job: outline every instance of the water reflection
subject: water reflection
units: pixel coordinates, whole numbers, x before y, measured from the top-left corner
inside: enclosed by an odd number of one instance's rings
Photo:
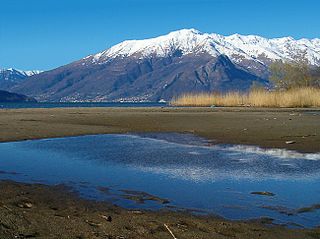
[[[275,208],[288,208],[288,210],[314,205],[320,202],[320,154],[304,154],[291,151],[276,149],[267,150],[252,146],[230,145],[216,145],[212,142],[189,134],[173,134],[111,135],[101,135],[39,140],[0,144],[0,178],[26,182],[38,182],[50,184],[64,183],[74,187],[82,196],[93,199],[112,200],[122,206],[136,208],[147,208],[156,209],[165,206],[155,202],[146,202],[139,204],[123,196],[124,189],[148,192],[161,198],[169,199],[169,206],[191,208],[203,210],[209,213],[215,213],[233,219],[244,219],[256,217],[267,216],[275,218],[278,223],[296,223],[306,226],[316,226],[320,219],[319,211],[315,210],[307,213],[288,215],[278,212]],[[270,197],[249,194],[254,191],[271,191],[275,196]],[[108,187],[108,194],[98,189]]]

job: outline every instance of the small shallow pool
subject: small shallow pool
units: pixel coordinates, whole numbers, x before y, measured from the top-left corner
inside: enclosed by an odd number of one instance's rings
[[[110,201],[123,207],[149,209],[169,208],[179,210],[189,210],[196,213],[205,214],[216,214],[229,219],[249,219],[263,217],[270,217],[278,224],[285,224],[292,227],[314,227],[320,225],[320,154],[303,154],[290,151],[275,149],[264,150],[253,146],[229,145],[214,145],[213,143],[189,134],[165,133],[158,134],[122,135],[115,134],[47,139],[18,142],[0,143],[0,180],[8,179],[20,182],[51,184],[64,184],[70,186],[82,196],[89,199]]]

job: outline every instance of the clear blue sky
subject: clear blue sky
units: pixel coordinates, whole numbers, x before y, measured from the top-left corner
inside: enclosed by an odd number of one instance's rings
[[[39,69],[46,70],[66,64],[90,54],[100,51],[126,39],[142,39],[162,35],[174,30],[185,28],[195,28],[203,32],[213,32],[225,35],[236,33],[245,34],[255,34],[270,37],[292,36],[296,38],[320,38],[320,0],[314,0],[164,0],[0,0],[0,68],[14,67],[20,69]]]

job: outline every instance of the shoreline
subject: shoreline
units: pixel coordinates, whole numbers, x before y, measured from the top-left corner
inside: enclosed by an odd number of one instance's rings
[[[130,133],[163,132],[191,133],[219,143],[253,145],[261,147],[275,147],[298,151],[315,153],[320,151],[320,109],[283,109],[203,108],[156,108],[69,108],[37,109],[10,109],[0,110],[0,142],[7,142],[73,136],[115,133],[119,134]],[[62,185],[28,184],[1,180],[0,209],[0,238],[24,238],[28,237],[41,238],[58,238],[63,235],[67,238],[131,238],[135,239],[146,238],[173,238],[164,225],[165,223],[177,238],[237,238],[241,239],[250,238],[320,238],[320,228],[306,229],[290,229],[284,226],[272,224],[272,220],[267,218],[243,221],[231,220],[212,215],[204,216],[196,216],[189,212],[177,212],[170,210],[160,210],[154,211],[125,209],[110,203],[86,200]],[[286,144],[285,140],[296,140],[295,144]]]
[[[241,239],[258,238],[272,239],[281,238],[320,238],[320,228],[306,229],[290,229],[285,226],[272,224],[272,219],[268,218],[253,219],[245,221],[239,220],[229,220],[215,215],[195,215],[189,212],[178,212],[171,210],[159,210],[155,211],[135,209],[127,209],[119,207],[110,203],[83,199],[63,185],[26,184],[6,180],[0,182],[2,192],[0,196],[0,238],[61,238],[61,234],[66,238],[130,238],[134,239],[149,238],[172,238],[165,225],[167,225],[177,238],[186,238],[190,239],[203,238],[237,238]]]
[[[0,109],[0,142],[19,141],[23,140],[88,135],[118,133],[173,132],[182,133],[190,133],[213,141],[218,144],[231,144],[252,145],[264,148],[276,148],[292,150],[304,153],[315,153],[320,152],[320,108],[312,108],[298,109],[294,108],[268,109],[264,108],[220,107],[212,108],[164,107],[113,108],[54,108],[20,109]]]

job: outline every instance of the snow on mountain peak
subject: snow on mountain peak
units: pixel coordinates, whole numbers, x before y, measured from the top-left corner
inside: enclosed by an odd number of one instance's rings
[[[25,75],[30,76],[36,75],[41,73],[44,71],[38,70],[31,70],[27,71],[22,71]]]
[[[267,58],[272,61],[277,60],[289,61],[294,60],[295,56],[300,53],[305,51],[310,64],[320,66],[320,39],[304,39],[296,40],[291,37],[287,37],[268,39],[260,36],[252,35],[246,35],[234,34],[229,36],[225,36],[213,33],[203,33],[195,29],[183,29],[171,32],[169,34],[153,38],[141,40],[128,40],[120,43],[100,53],[84,58],[92,60],[93,63],[102,63],[118,57],[127,57],[146,58],[155,56],[160,57],[164,57],[169,56],[179,51],[182,55],[207,53],[213,56],[225,55],[235,62],[244,59],[252,60],[264,64],[261,58]]]
[[[209,44],[209,40],[210,38],[209,34],[204,34],[194,29],[184,29],[182,30],[172,32],[167,35],[157,37],[143,40],[128,40],[118,44],[105,51],[101,52],[94,56],[94,60],[98,60],[112,58],[120,56],[125,57],[135,55],[139,57],[146,57],[153,56],[164,57],[169,55],[173,53],[178,50],[183,54],[193,53],[196,48],[205,52],[208,52],[216,56],[218,52],[213,49]]]
[[[44,71],[36,70],[32,70],[26,71],[20,70],[13,68],[10,68],[6,69],[0,69],[0,73],[6,72],[7,71],[13,73],[19,74],[28,77],[26,76],[31,76],[39,74],[43,72]]]

